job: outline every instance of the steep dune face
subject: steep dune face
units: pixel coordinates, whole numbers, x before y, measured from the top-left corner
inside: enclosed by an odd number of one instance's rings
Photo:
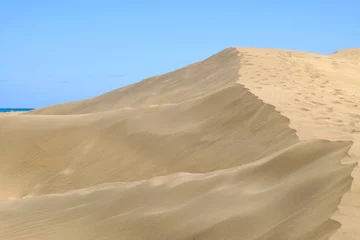
[[[354,237],[358,230],[343,210],[356,206],[354,186],[357,180],[350,176],[357,160],[357,96],[355,79],[360,70],[354,58],[328,56],[272,49],[241,49],[229,48],[205,60],[170,73],[154,77],[91,99],[38,109],[25,114],[0,116],[0,239],[6,239],[180,239],[284,239],[326,239],[338,236]],[[333,215],[345,193],[340,207],[341,217]]]
[[[120,111],[81,115],[51,116],[25,115],[4,117],[0,120],[3,127],[0,148],[2,148],[1,163],[5,167],[1,168],[0,173],[3,179],[0,184],[3,190],[0,194],[2,198],[55,193],[86,187],[105,182],[131,181],[179,172],[187,172],[202,173],[234,167],[251,162],[297,142],[295,131],[288,128],[288,120],[275,111],[273,107],[264,104],[240,85],[236,84],[213,94],[175,105],[140,108]],[[17,183],[15,188],[11,184],[15,179]],[[17,150],[9,151],[15,144]]]
[[[47,195],[21,200],[0,202],[0,239],[92,239],[215,239],[323,239],[337,228],[338,224],[328,219],[339,201],[339,197],[349,188],[351,181],[350,174],[352,166],[340,166],[339,159],[345,157],[350,144],[342,142],[333,143],[319,140],[294,145],[268,157],[242,166],[215,172],[200,174],[182,173],[135,182],[106,184],[56,195]]]

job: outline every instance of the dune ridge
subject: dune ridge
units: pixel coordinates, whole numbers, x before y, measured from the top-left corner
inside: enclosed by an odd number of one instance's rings
[[[339,70],[329,71],[326,67],[332,57],[276,49],[243,49],[229,48],[203,61],[87,100],[62,104],[15,115],[0,115],[0,239],[6,239],[190,239],[324,239],[340,237],[344,239],[355,239],[358,230],[344,210],[356,205],[353,189],[357,179],[353,171],[357,158],[355,97],[344,91],[350,86],[358,68],[355,60],[335,60],[347,67],[344,72],[346,87],[337,82],[343,100],[348,100],[346,107],[323,105],[324,98],[337,95],[330,93],[318,93],[315,83],[310,85],[303,80],[319,75],[325,82],[341,76]],[[319,109],[318,105],[335,110],[328,120]],[[282,76],[278,73],[288,65],[289,70]]]
[[[349,157],[345,163],[358,163],[360,159],[360,116],[359,112],[360,100],[360,84],[358,80],[360,75],[360,49],[344,49],[330,55],[320,55],[311,53],[269,49],[253,49],[237,48],[242,65],[247,65],[247,68],[240,68],[239,73],[240,77],[238,82],[246,86],[249,90],[267,103],[272,105],[285,116],[289,119],[291,128],[295,129],[300,140],[317,139],[326,139],[334,141],[341,140],[354,142],[349,152]],[[360,210],[357,203],[360,198],[360,176],[357,166],[352,173],[354,180],[350,191],[346,193],[334,218],[342,223],[342,228],[329,239],[358,239],[360,235],[360,229],[354,222],[360,222]],[[351,214],[345,211],[349,209],[353,210]],[[261,63],[267,62],[266,66]]]

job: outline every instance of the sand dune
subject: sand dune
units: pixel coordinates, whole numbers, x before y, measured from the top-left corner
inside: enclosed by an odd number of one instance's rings
[[[182,173],[129,183],[118,183],[98,185],[94,187],[69,192],[0,203],[1,228],[5,230],[0,235],[1,239],[58,239],[62,238],[85,239],[164,239],[240,239],[279,239],[296,239],[300,237],[308,239],[318,239],[318,234],[313,231],[325,227],[334,231],[339,224],[328,220],[332,211],[337,206],[340,196],[349,186],[351,182],[350,174],[352,166],[340,166],[339,159],[346,156],[346,152],[350,146],[348,143],[333,143],[322,141],[313,141],[296,144],[273,155],[235,168],[203,174]]]
[[[359,191],[360,177],[354,170],[360,157],[360,118],[358,105],[360,105],[360,55],[358,49],[346,49],[327,56],[286,50],[229,48],[201,62],[195,63],[176,71],[154,77],[91,99],[52,106],[17,115],[11,114],[0,114],[0,239],[194,239],[346,239],[359,239],[360,233]]]
[[[238,82],[246,86],[249,90],[267,103],[275,106],[282,114],[290,119],[290,127],[297,130],[297,134],[301,140],[314,139],[320,139],[352,141],[353,145],[349,153],[351,162],[359,162],[360,156],[360,49],[345,49],[328,56],[321,56],[316,54],[287,51],[252,49],[238,49],[242,64],[247,66],[239,70],[240,77]],[[359,207],[360,193],[360,173],[357,168],[353,171],[354,182],[350,192],[346,194],[334,218],[342,222],[342,228],[330,239],[360,239],[360,224],[360,211]]]

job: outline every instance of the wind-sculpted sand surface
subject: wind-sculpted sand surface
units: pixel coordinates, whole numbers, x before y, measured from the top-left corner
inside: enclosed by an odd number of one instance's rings
[[[130,239],[197,239],[293,240],[302,239],[360,239],[360,177],[356,170],[360,155],[360,80],[360,54],[358,49],[346,49],[331,55],[325,55],[274,49],[261,49],[229,48],[204,60],[167,74],[159,75],[91,99],[52,106],[20,114],[0,114],[0,239],[9,240],[32,239]]]

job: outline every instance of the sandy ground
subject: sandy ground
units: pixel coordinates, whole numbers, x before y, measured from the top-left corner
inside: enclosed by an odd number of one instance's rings
[[[338,239],[352,240],[360,238],[360,177],[356,167],[360,157],[360,117],[359,113],[360,97],[360,50],[348,49],[329,55],[271,49],[259,49],[229,48],[201,62],[195,63],[176,71],[146,79],[141,82],[83,101],[62,104],[20,114],[0,114],[0,239],[175,239],[243,239],[247,240]]]
[[[25,113],[26,112],[20,112],[22,111],[18,112],[0,112],[0,115],[17,115]]]
[[[358,162],[360,158],[360,49],[345,49],[329,56],[322,56],[315,54],[286,51],[251,49],[238,49],[242,64],[246,66],[239,71],[240,78],[238,82],[245,85],[249,90],[267,103],[274,105],[278,111],[291,120],[290,127],[297,130],[297,134],[301,140],[320,139],[352,141],[353,145],[349,152],[350,162]],[[332,217],[342,223],[342,228],[330,239],[360,239],[360,172],[357,167],[353,172],[354,181],[351,190],[344,197],[337,213]],[[264,70],[268,75],[263,75]],[[249,66],[247,63],[255,63]]]

